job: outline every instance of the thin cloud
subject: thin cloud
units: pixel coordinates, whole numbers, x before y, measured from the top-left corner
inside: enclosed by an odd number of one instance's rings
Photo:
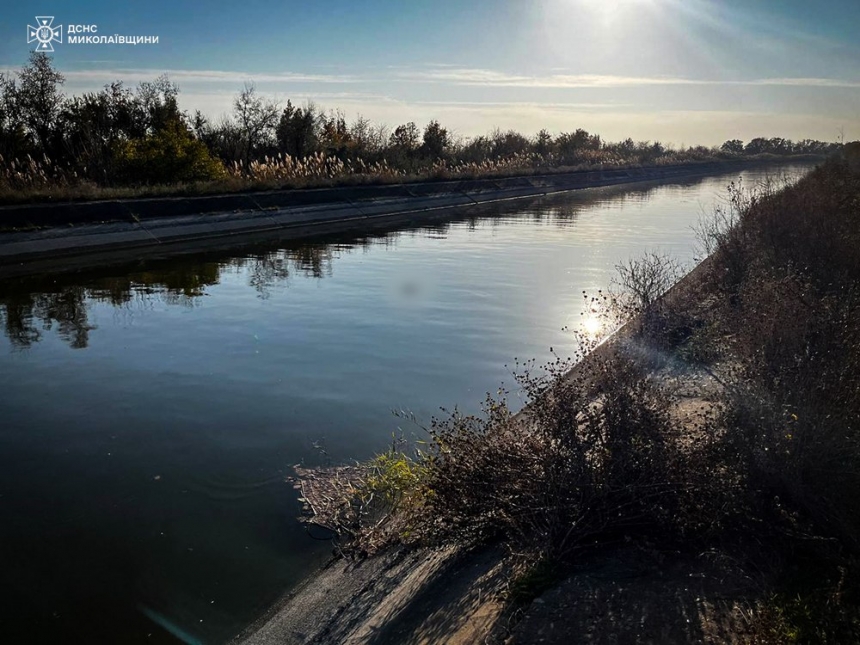
[[[746,80],[716,80],[673,77],[647,77],[582,74],[578,75],[558,74],[543,76],[533,76],[512,74],[486,69],[459,68],[455,69],[441,69],[398,74],[400,80],[420,82],[447,83],[458,85],[471,85],[495,87],[562,88],[625,88],[649,86],[709,86],[730,85],[817,87],[835,87],[856,88],[860,87],[860,81],[826,78],[773,78]]]
[[[150,79],[166,74],[170,79],[192,83],[209,83],[218,82],[241,83],[245,81],[266,82],[319,83],[354,83],[363,80],[358,77],[350,75],[315,74],[287,72],[277,73],[259,73],[236,71],[212,70],[142,69],[75,70],[62,72],[67,79],[79,82],[97,82],[107,80],[119,80],[134,81]]]
[[[617,103],[579,102],[575,103],[555,102],[494,101],[413,101],[412,103],[421,105],[460,108],[491,108],[502,107],[506,108],[513,107],[576,110],[608,110],[632,107],[631,103]]]
[[[669,86],[751,86],[833,88],[860,88],[860,81],[836,78],[788,77],[741,80],[721,80],[674,77],[583,74],[552,74],[540,76],[510,73],[489,69],[454,67],[448,65],[434,64],[431,69],[419,69],[391,66],[382,74],[333,74],[300,72],[256,73],[246,71],[132,68],[117,68],[62,71],[67,80],[77,85],[99,85],[118,80],[134,83],[155,78],[163,74],[180,83],[193,84],[197,83],[241,85],[245,81],[266,83],[342,84],[407,82],[506,88],[605,89]],[[13,73],[18,70],[12,68],[0,68],[0,72]]]
[[[854,81],[838,79],[824,78],[775,78],[771,79],[764,79],[747,83],[753,85],[786,86],[809,87],[857,88],[860,88],[860,81]]]
[[[405,73],[398,75],[402,80],[501,87],[587,88],[592,87],[625,87],[646,85],[695,84],[696,81],[674,78],[655,78],[602,75],[569,75],[557,74],[546,76],[533,76],[510,74],[493,70],[462,68]]]

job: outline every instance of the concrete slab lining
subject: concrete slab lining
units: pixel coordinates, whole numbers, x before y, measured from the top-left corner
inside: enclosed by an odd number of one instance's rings
[[[708,175],[750,167],[747,162],[689,164],[681,166],[594,171],[496,179],[383,186],[332,188],[204,197],[188,199],[174,198],[8,207],[0,207],[0,224],[8,226],[18,223],[53,222],[77,218],[87,223],[35,230],[0,233],[0,278],[52,270],[89,266],[108,261],[128,261],[206,248],[207,242],[240,244],[263,239],[296,239],[344,231],[367,232],[383,222],[389,226],[433,221],[446,213],[467,211],[477,206],[580,189],[646,181],[662,181]]]

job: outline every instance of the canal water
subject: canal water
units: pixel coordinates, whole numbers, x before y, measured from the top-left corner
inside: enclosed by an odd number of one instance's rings
[[[435,226],[303,243],[280,244],[89,271],[0,282],[0,552],[2,559],[0,627],[4,643],[224,643],[257,617],[273,601],[327,558],[332,545],[308,535],[295,519],[300,509],[289,478],[292,464],[334,464],[368,457],[386,448],[394,435],[421,433],[391,412],[405,410],[425,423],[443,407],[476,411],[485,393],[511,381],[510,367],[516,359],[549,360],[551,346],[562,357],[573,352],[575,342],[567,328],[580,322],[584,292],[607,287],[617,264],[646,250],[663,250],[691,266],[697,256],[694,224],[724,198],[730,181],[752,186],[769,176],[799,177],[809,166],[784,166],[663,185],[646,184],[579,191],[550,199],[510,203],[476,217],[461,215]]]

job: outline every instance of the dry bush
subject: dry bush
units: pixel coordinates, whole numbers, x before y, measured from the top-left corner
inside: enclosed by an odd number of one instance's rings
[[[517,553],[563,561],[583,546],[649,533],[670,539],[701,534],[719,525],[734,510],[728,501],[732,483],[714,464],[714,441],[684,441],[684,429],[675,427],[670,416],[671,394],[624,345],[603,356],[591,358],[571,375],[572,364],[559,359],[538,371],[529,363],[515,376],[527,404],[521,414],[512,413],[503,394],[485,399],[482,415],[464,415],[456,411],[432,422],[425,451],[409,454],[398,445],[352,473],[317,511],[322,523],[339,532],[344,553],[362,556],[395,543],[445,543],[472,544],[501,537]],[[709,420],[703,420],[702,437],[710,435]]]
[[[639,256],[616,266],[617,276],[615,283],[621,290],[621,298],[628,300],[629,306],[635,310],[645,310],[654,303],[676,283],[683,273],[683,269],[675,259],[668,255],[653,251],[648,251]]]
[[[728,338],[723,359],[732,365],[733,396],[727,420],[739,465],[743,464],[749,493],[764,508],[772,508],[773,498],[809,523],[802,530],[836,536],[845,544],[856,544],[860,526],[860,349],[860,246],[860,220],[857,208],[860,199],[860,175],[841,159],[822,166],[795,186],[747,198],[732,229],[725,232],[714,256],[714,272],[717,277],[737,273],[729,283],[722,282],[725,298],[715,315]]]
[[[641,255],[616,266],[616,274],[609,292],[608,307],[616,319],[629,322],[642,350],[643,358],[650,358],[649,364],[652,369],[656,369],[668,358],[668,354],[690,338],[702,323],[696,309],[697,303],[689,295],[683,300],[668,301],[665,296],[687,271],[677,260],[670,255],[654,251],[647,251]]]
[[[620,348],[602,359],[593,358],[572,377],[569,362],[558,360],[537,373],[529,364],[516,377],[528,404],[521,415],[512,414],[503,395],[487,398],[480,416],[463,415],[455,411],[445,418],[433,420],[426,452],[414,459],[394,455],[384,459],[409,477],[397,478],[388,471],[382,479],[397,480],[398,500],[394,516],[387,505],[384,514],[353,512],[367,502],[367,490],[381,490],[380,480],[364,479],[349,516],[356,523],[349,529],[348,546],[352,551],[367,552],[392,541],[451,542],[468,544],[500,537],[517,551],[562,560],[584,545],[647,532],[676,535],[699,531],[722,520],[716,504],[702,503],[701,498],[717,499],[703,490],[722,488],[714,469],[703,466],[712,454],[681,442],[668,413],[670,397],[636,359]],[[397,523],[381,531],[384,521],[394,517]]]

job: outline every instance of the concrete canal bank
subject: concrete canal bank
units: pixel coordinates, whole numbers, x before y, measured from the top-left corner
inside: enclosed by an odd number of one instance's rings
[[[457,212],[468,212],[480,206],[580,189],[631,183],[672,181],[749,168],[750,162],[720,162],[646,168],[589,171],[494,179],[268,192],[188,198],[163,198],[97,202],[8,206],[0,208],[0,278],[56,270],[68,270],[112,262],[123,262],[270,240],[291,240],[344,232],[364,233],[383,227],[429,223]]]

